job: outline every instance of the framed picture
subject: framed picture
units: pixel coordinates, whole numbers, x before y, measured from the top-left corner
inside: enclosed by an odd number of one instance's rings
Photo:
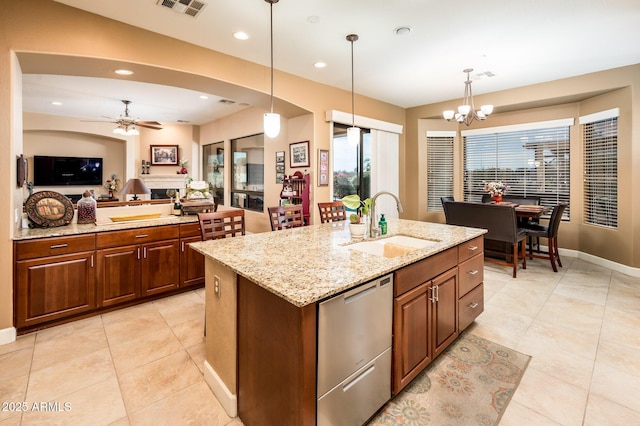
[[[303,167],[309,167],[309,141],[303,141],[305,142],[290,143],[290,168]]]
[[[276,154],[276,162],[275,160],[276,168],[276,183],[283,183],[284,179],[285,165],[285,151],[277,151]]]
[[[329,151],[320,149],[318,152],[318,186],[328,186],[329,182],[329,166],[328,168],[329,160]]]
[[[171,166],[178,166],[178,153],[179,145],[151,145],[150,150],[151,166],[160,166],[164,165]]]

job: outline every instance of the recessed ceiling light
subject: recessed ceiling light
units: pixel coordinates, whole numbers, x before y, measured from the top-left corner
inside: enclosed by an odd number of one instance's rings
[[[401,26],[394,29],[394,33],[397,35],[405,35],[409,34],[412,30],[412,28],[408,26]]]
[[[205,99],[203,100],[209,99],[209,97],[205,95],[200,95],[200,97],[199,95],[200,99]]]
[[[250,36],[246,33],[242,31],[239,31],[232,34],[235,39],[242,40],[247,40],[249,37]]]
[[[118,69],[114,71],[116,72],[115,73],[119,75],[133,75],[134,73],[134,71],[126,69]]]
[[[316,62],[314,65],[314,67],[319,68],[324,68],[328,65],[324,62],[320,61],[321,62]]]
[[[63,105],[63,103],[58,101],[52,101],[51,104],[55,106],[59,106]]]

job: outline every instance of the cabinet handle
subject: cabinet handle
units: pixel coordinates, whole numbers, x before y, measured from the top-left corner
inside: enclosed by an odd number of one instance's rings
[[[91,268],[94,268],[94,257],[95,256],[91,255]]]
[[[471,251],[474,251],[478,249],[478,246],[471,246],[467,248]]]
[[[137,248],[137,259],[140,260],[140,248]]]
[[[183,242],[185,241],[181,242],[181,251],[184,252],[185,250],[185,242]]]
[[[439,300],[439,286],[435,286],[435,302],[438,302]]]
[[[143,258],[146,259],[147,257],[147,250],[145,246],[143,249]]]
[[[146,238],[149,236],[146,234],[139,234],[141,235],[136,235],[135,238]]]
[[[473,275],[475,275],[480,271],[476,270],[471,270],[473,271],[468,271],[468,274]]]
[[[59,244],[57,245],[51,245],[50,248],[51,249],[65,248],[68,247],[68,244]]]
[[[468,305],[468,307],[472,308],[470,309],[475,309],[478,305],[478,303],[474,302]]]

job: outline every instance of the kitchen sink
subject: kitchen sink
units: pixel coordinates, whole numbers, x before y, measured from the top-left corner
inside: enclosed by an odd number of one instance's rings
[[[392,258],[406,254],[419,249],[430,247],[438,243],[438,240],[430,240],[402,235],[395,235],[393,236],[347,245],[349,249],[358,251],[383,257]]]

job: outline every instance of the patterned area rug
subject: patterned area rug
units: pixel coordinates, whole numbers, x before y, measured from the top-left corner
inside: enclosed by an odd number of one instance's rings
[[[468,333],[462,335],[399,394],[383,408],[368,425],[409,425],[413,426],[434,425],[465,425],[497,425],[522,377],[531,357]]]

